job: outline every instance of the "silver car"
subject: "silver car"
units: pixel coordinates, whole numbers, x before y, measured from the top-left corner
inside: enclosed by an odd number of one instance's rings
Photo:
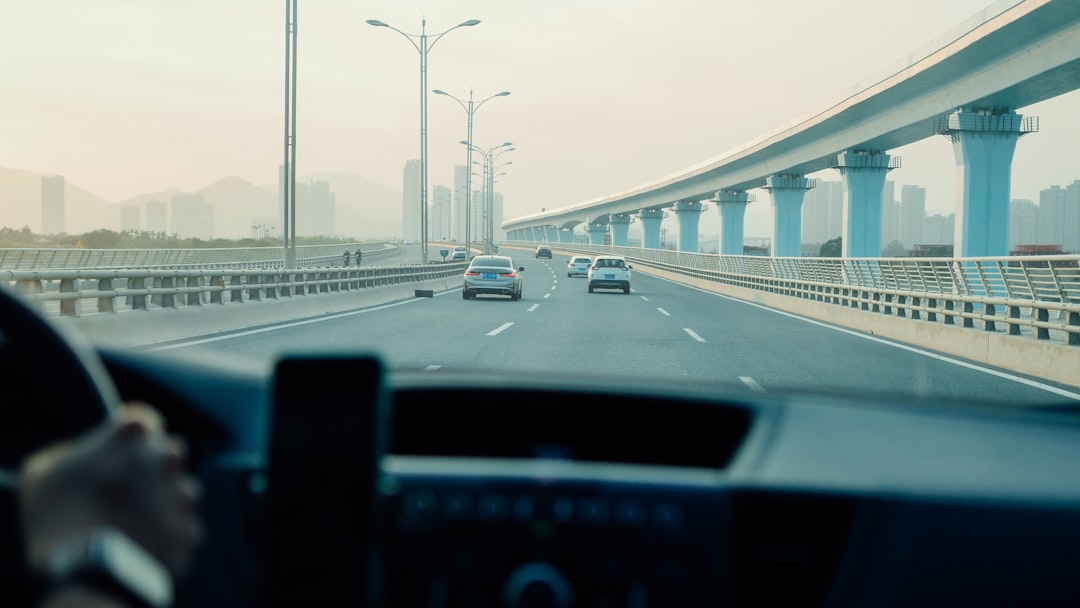
[[[473,258],[463,277],[463,299],[471,299],[481,294],[507,295],[513,300],[519,300],[522,296],[522,277],[523,267],[515,267],[512,259],[508,256],[488,255],[481,255]]]

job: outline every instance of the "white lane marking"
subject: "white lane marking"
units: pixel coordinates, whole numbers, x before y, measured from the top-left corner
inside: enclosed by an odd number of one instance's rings
[[[554,290],[556,290],[557,286],[555,285],[554,284],[551,288],[552,292]]]
[[[930,358],[1019,383],[1064,397],[1080,401],[1080,393],[1070,391],[1008,373],[986,367],[916,347],[888,340],[846,328],[834,326],[823,322],[784,311],[771,308],[767,306],[712,292],[698,287],[687,285],[654,275],[655,278],[707,294],[747,305],[822,327],[903,350],[922,355]]]
[[[559,280],[555,279],[554,278],[553,283],[557,284]],[[554,272],[553,275],[554,277]]]
[[[491,331],[486,334],[488,336],[494,336],[504,331],[510,327],[515,323],[511,322],[508,322],[495,329]]]
[[[439,370],[443,366],[439,365],[429,365],[424,368],[424,371],[435,371]]]
[[[697,341],[703,343],[707,341],[692,330],[688,328],[683,328],[683,331],[687,333],[690,336]]]
[[[764,388],[757,382],[751,377],[747,376],[739,376],[739,380],[745,385],[752,390],[758,392],[766,392]]]
[[[543,298],[549,298],[551,295],[551,293],[548,293],[544,294]]]
[[[414,298],[388,304],[330,315],[270,326],[219,336],[197,339],[185,342],[151,347],[145,350],[152,351],[164,351],[220,341],[268,332],[315,323],[333,320],[349,316],[368,313],[427,300]],[[437,296],[460,291],[460,287],[434,295]]]
[[[528,311],[526,312],[532,312],[538,308],[539,304],[534,304],[526,310]]]
[[[647,297],[643,296],[638,296],[644,301],[649,301],[649,299]]]
[[[656,311],[657,310],[662,314],[665,316],[671,316],[671,314],[662,308],[658,307],[657,307]]]

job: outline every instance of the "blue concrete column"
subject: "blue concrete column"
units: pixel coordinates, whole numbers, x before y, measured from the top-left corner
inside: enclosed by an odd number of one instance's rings
[[[802,213],[801,208],[806,190],[816,187],[816,180],[808,179],[801,175],[780,174],[767,177],[764,188],[769,191],[774,206],[774,225],[772,239],[772,257],[801,257],[801,225]]]
[[[566,228],[559,230],[559,242],[564,243],[574,243],[574,232],[573,228],[565,229]]]
[[[664,215],[663,209],[642,209],[639,216],[642,222],[643,228],[643,247],[649,249],[660,249],[661,241],[661,226]]]
[[[949,137],[952,141],[960,187],[957,193],[954,252],[955,257],[1007,256],[1009,252],[1009,215],[1011,180],[1011,167],[1017,139],[1022,135],[1037,130],[1037,120],[1022,117],[1011,110],[964,108],[946,117],[939,126],[939,132]]]
[[[674,209],[677,215],[679,227],[678,251],[697,253],[699,249],[698,236],[698,229],[703,206],[700,201],[686,200],[676,202]]]
[[[545,240],[550,243],[557,242],[558,240],[558,227],[553,225],[549,225],[544,227],[545,235]]]
[[[721,191],[717,193],[717,198],[721,219],[720,255],[744,255],[744,217],[747,204],[752,200],[749,194],[744,191]]]
[[[533,227],[532,230],[532,242],[543,242],[544,238],[544,233],[542,227]]]
[[[610,219],[612,230],[612,245],[624,247],[628,245],[628,237],[629,227],[631,223],[631,216],[628,214],[611,214]]]
[[[842,257],[880,257],[882,252],[881,235],[882,222],[881,217],[882,196],[887,171],[900,167],[900,158],[872,150],[850,150],[837,155],[833,167],[840,171],[844,186]]]
[[[607,233],[607,224],[589,224],[586,229],[589,236],[589,244],[594,245],[603,245],[605,237]]]

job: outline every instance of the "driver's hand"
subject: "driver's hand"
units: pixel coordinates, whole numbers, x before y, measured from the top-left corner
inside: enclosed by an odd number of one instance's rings
[[[20,506],[30,567],[40,566],[55,546],[88,535],[97,526],[110,525],[122,531],[161,561],[176,578],[182,577],[188,567],[191,556],[201,537],[201,526],[196,509],[200,486],[185,468],[186,447],[178,438],[166,434],[161,415],[143,404],[131,404],[124,407],[118,419],[108,421],[70,441],[49,447],[29,457],[20,470]]]

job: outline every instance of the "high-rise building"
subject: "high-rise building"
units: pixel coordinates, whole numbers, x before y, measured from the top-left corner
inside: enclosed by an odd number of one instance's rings
[[[65,177],[56,175],[41,176],[41,233],[46,234],[59,234],[65,232]]]
[[[305,219],[308,225],[298,224],[298,229],[303,229],[304,236],[318,236],[322,235],[329,236],[336,234],[336,195],[331,191],[329,182],[321,180],[316,180],[309,183],[306,194]]]
[[[467,204],[466,198],[467,188],[467,168],[463,165],[454,166],[454,181],[451,238],[456,241],[463,242],[465,238],[465,215]]]
[[[1065,188],[1064,207],[1063,215],[1062,248],[1064,252],[1073,253],[1080,253],[1080,180],[1076,180]]]
[[[171,205],[171,220],[172,232],[183,238],[196,238],[208,240],[213,238],[214,230],[214,211],[213,206],[206,202],[201,194],[178,193],[173,195]]]
[[[1038,244],[1047,245],[1064,245],[1065,211],[1066,190],[1056,185],[1040,191],[1039,202],[1037,238]]]
[[[953,245],[955,241],[955,214],[951,213],[945,215],[937,214],[927,217],[924,223],[923,238],[923,242],[915,244],[938,245]]]
[[[146,203],[146,230],[155,233],[166,233],[168,225],[167,218],[167,206],[166,202],[158,200],[148,200]]]
[[[138,231],[142,229],[141,222],[141,209],[135,205],[123,205],[120,209],[120,230],[123,232],[134,231]]]
[[[1038,226],[1038,207],[1033,201],[1022,199],[1011,199],[1010,204],[1009,237],[1009,247],[1010,251],[1016,250],[1019,245],[1032,245],[1037,244]]]
[[[924,229],[926,218],[925,198],[926,194],[925,188],[915,185],[904,185],[901,189],[900,212],[900,229],[899,240],[908,250],[919,244],[943,244],[941,243],[926,243],[924,235]]]
[[[450,239],[451,229],[451,216],[453,199],[451,190],[448,186],[434,185],[433,190],[432,203],[429,211],[428,224],[428,239],[444,243]]]
[[[882,231],[881,240],[883,247],[887,246],[894,241],[900,240],[900,207],[895,198],[895,183],[891,180],[886,180],[883,191],[882,198]]]
[[[420,215],[421,195],[421,165],[419,159],[411,159],[406,162],[403,175],[402,237],[406,240],[417,242],[421,241],[421,219]]]

